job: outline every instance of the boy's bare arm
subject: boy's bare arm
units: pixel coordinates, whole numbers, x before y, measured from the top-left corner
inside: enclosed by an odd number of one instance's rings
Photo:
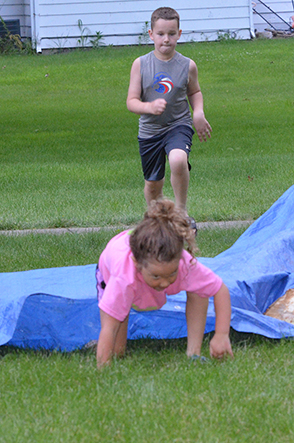
[[[126,103],[128,110],[134,113],[139,115],[146,114],[150,114],[159,115],[163,113],[166,107],[166,101],[163,99],[158,99],[152,102],[141,102],[141,83],[140,62],[140,58],[137,58],[134,62],[131,69],[130,77],[130,81],[127,99]]]
[[[207,137],[210,138],[211,136],[212,129],[205,117],[203,106],[203,98],[198,79],[198,72],[197,67],[194,61],[190,59],[189,74],[189,79],[187,93],[189,102],[193,111],[193,123],[200,141],[207,141]]]
[[[220,289],[214,297],[214,303],[216,318],[215,329],[215,333],[210,343],[210,352],[211,356],[217,358],[221,358],[227,354],[231,355],[233,358],[233,354],[229,337],[231,314],[231,304],[229,291],[226,285],[223,283]]]

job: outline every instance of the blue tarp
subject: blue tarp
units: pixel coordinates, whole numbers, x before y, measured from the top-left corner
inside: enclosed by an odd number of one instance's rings
[[[81,347],[91,340],[98,338],[100,327],[95,285],[95,264],[91,265],[46,269],[0,274],[0,345],[6,344],[25,347],[55,349],[69,351]],[[222,277],[231,292],[232,310],[231,326],[237,331],[260,334],[271,338],[294,337],[294,325],[263,315],[267,308],[289,289],[294,287],[294,186],[291,186],[271,208],[250,226],[231,248],[213,258],[199,258],[200,261]],[[131,312],[129,324],[128,339],[135,339],[144,337],[159,338],[178,338],[186,336],[185,304],[186,298],[185,292],[167,298],[167,304],[160,311],[144,312]],[[213,331],[215,320],[212,299],[209,305],[206,332]]]

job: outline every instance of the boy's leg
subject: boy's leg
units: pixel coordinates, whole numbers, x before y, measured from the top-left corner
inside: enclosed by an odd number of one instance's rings
[[[142,167],[145,181],[144,195],[148,206],[152,200],[156,200],[162,197],[162,192],[164,183],[165,169],[166,157],[164,135],[161,135],[147,139],[139,139],[139,143]]]
[[[156,200],[162,197],[162,191],[164,183],[164,179],[157,181],[151,181],[145,180],[144,195],[148,206],[150,204],[152,200]]]
[[[174,193],[176,206],[181,209],[187,214],[187,210],[186,206],[187,202],[187,197],[189,182],[189,178],[188,159],[187,154],[184,150],[180,149],[173,149],[169,154],[169,160],[171,175],[171,183]]]

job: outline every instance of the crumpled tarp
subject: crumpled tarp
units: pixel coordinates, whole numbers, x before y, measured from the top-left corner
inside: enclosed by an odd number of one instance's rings
[[[17,346],[36,348],[57,349],[68,351],[81,347],[90,341],[98,338],[100,329],[99,312],[96,299],[95,264],[91,265],[35,270],[0,274],[0,345],[7,344]],[[232,310],[231,326],[237,331],[260,334],[271,338],[294,337],[294,325],[264,315],[265,310],[289,289],[294,287],[294,185],[276,201],[272,207],[250,226],[231,248],[213,258],[199,258],[200,261],[222,277],[231,292]],[[168,298],[166,305],[158,311],[142,312],[131,311],[129,324],[128,339],[134,339],[145,337],[156,338],[179,338],[187,335],[185,314],[186,294],[180,293]],[[213,331],[215,321],[213,301],[210,300],[205,332]]]

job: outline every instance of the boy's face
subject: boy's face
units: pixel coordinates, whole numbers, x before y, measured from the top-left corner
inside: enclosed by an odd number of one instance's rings
[[[178,41],[181,35],[182,31],[178,29],[178,24],[177,20],[170,20],[158,19],[155,23],[153,29],[149,30],[149,34],[150,38],[154,41],[155,51],[156,56],[160,59],[164,60],[168,60],[172,58],[175,52],[175,48]]]

